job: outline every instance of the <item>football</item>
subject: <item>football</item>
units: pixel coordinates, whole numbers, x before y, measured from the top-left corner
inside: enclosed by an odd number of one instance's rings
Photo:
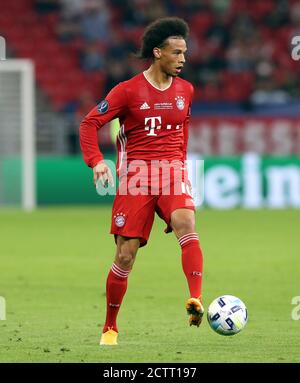
[[[216,333],[227,336],[234,335],[240,332],[245,326],[248,320],[248,316],[247,309],[245,305],[242,300],[237,297],[230,295],[224,295],[217,298],[210,304],[208,308],[207,315],[208,322],[210,326]]]

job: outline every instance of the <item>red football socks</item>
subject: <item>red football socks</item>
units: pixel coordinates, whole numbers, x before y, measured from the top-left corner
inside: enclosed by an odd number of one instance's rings
[[[203,258],[202,251],[199,244],[198,233],[190,233],[183,236],[178,240],[181,246],[182,250],[182,264],[183,270],[186,276],[190,292],[190,296],[196,298],[201,297],[202,282]]]
[[[106,321],[103,330],[104,333],[109,329],[113,329],[114,331],[118,331],[116,321],[117,317],[122,301],[127,289],[128,274],[129,274],[131,270],[124,270],[122,269],[114,263],[111,268],[108,275],[106,285],[106,299],[107,303],[106,314]]]

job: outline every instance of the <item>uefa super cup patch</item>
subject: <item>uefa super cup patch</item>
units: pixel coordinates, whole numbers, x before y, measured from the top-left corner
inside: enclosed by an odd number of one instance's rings
[[[125,224],[125,214],[121,212],[122,213],[116,213],[118,214],[114,215],[114,220],[117,227],[123,227]]]
[[[109,104],[107,100],[104,100],[102,101],[98,104],[97,109],[99,112],[100,113],[105,113],[107,112],[109,108]]]
[[[185,101],[184,97],[180,96],[176,96],[178,97],[175,97],[176,103],[176,105],[179,110],[183,110],[185,106]]]

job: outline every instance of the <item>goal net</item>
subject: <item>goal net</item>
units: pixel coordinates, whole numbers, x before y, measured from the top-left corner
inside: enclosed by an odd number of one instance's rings
[[[36,204],[35,169],[35,116],[34,93],[34,68],[33,64],[30,60],[18,59],[0,60],[0,206],[9,206],[7,205],[20,206],[26,210],[31,210],[35,208]]]

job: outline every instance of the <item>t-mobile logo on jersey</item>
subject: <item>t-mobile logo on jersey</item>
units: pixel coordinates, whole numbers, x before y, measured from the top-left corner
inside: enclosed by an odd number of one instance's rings
[[[161,125],[157,125],[156,127],[156,122],[157,120],[158,124],[161,124],[161,116],[156,116],[158,117],[149,117],[145,118],[145,130],[150,132],[146,135],[149,136],[157,136],[156,132],[155,134],[155,129],[159,130],[160,128],[161,130]],[[150,120],[150,126],[147,125]]]
[[[153,117],[149,117],[145,118],[145,130],[150,132],[146,135],[149,136],[157,136],[156,132],[155,134],[155,129],[160,130],[161,128],[162,121],[161,120],[161,116],[157,116]],[[180,125],[176,125],[175,129],[177,130],[181,128],[182,126],[182,124],[178,124]],[[172,129],[172,125],[168,124],[166,128],[168,130]],[[150,126],[147,125],[150,120]],[[157,121],[159,125],[156,125],[156,121]]]

